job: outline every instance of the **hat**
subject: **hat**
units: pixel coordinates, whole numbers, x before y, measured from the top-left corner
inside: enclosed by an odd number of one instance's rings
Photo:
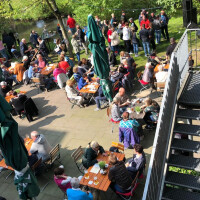
[[[4,81],[2,81],[1,84],[1,86],[6,86],[8,84]]]
[[[24,56],[23,55],[22,62],[26,60],[28,60],[28,56]]]

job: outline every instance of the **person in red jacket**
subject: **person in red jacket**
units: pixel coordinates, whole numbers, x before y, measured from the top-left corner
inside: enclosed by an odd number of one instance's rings
[[[111,38],[110,40],[109,36],[112,35],[112,31],[111,28],[113,27],[109,26],[109,31],[108,29],[107,35],[108,37],[107,38],[109,45],[110,47],[111,45]]]
[[[76,21],[72,18],[70,14],[68,15],[67,26],[69,26],[69,27],[71,31],[72,35],[74,35],[76,31]]]
[[[71,68],[67,61],[66,62],[64,56],[61,56],[60,58],[60,62],[58,63],[58,67],[66,72],[68,72],[70,69]]]
[[[151,22],[147,19],[145,15],[144,14],[143,19],[140,24],[141,29],[142,29],[142,25],[145,24],[145,29],[150,29],[150,25],[149,27],[150,23]]]

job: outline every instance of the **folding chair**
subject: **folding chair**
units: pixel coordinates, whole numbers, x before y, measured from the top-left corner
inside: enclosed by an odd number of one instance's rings
[[[131,200],[131,199],[134,195],[134,191],[135,191],[139,184],[138,181],[139,171],[138,171],[136,176],[131,185],[131,187],[130,191],[125,193],[121,193],[117,191],[116,192],[117,196],[118,194],[120,198],[124,200]]]
[[[116,147],[124,153],[124,145],[120,143],[116,142],[112,142],[111,145],[112,147]]]
[[[31,168],[34,174],[35,176],[36,174],[36,170],[42,163],[42,158],[40,158]],[[48,180],[48,182],[42,187],[41,192],[45,189],[50,182],[49,178],[47,178]],[[41,174],[44,176],[42,172]]]
[[[71,155],[71,156],[73,159],[79,171],[83,174],[84,174],[85,167],[83,165],[81,161],[81,163],[77,162],[80,161],[80,160],[83,156],[84,152],[81,146],[79,146]]]
[[[112,123],[112,132],[111,130],[112,134],[114,131],[115,125],[117,125],[121,122],[119,121],[114,121],[112,118],[108,121]],[[111,112],[110,107],[108,107],[107,110],[107,115],[110,119]]]
[[[33,77],[35,78],[31,78],[31,81],[33,85],[34,88],[35,86],[38,90],[38,94],[39,94],[40,88],[41,86],[45,87],[45,85],[42,85],[40,79],[38,78]]]
[[[165,88],[165,82],[156,82],[154,83],[155,85],[157,94],[159,92],[161,92],[161,97],[163,93]]]
[[[81,107],[77,104],[78,100],[73,98],[69,98],[67,95],[67,92],[66,94],[67,100],[72,104],[71,109],[75,108],[73,107],[76,106]]]
[[[60,157],[60,147],[58,143],[50,152],[49,154],[50,156],[49,160],[47,160],[44,164],[47,166],[52,166],[55,161],[57,161],[61,164],[63,164],[59,161]]]
[[[149,84],[148,82],[144,82],[142,79],[142,73],[140,70],[137,74],[138,81],[142,87],[142,88],[139,93],[144,90],[148,88]]]

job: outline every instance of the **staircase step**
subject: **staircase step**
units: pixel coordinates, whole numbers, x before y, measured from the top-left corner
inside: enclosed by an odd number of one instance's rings
[[[200,159],[198,158],[194,158],[190,156],[177,155],[171,154],[168,162],[168,165],[176,167],[184,168],[185,169],[194,170],[198,172],[200,172]]]
[[[200,153],[200,142],[198,141],[194,141],[186,139],[178,139],[174,138],[171,146],[172,149],[185,151],[190,152],[196,153]]]
[[[195,120],[199,120],[200,118],[200,110],[183,109],[178,109],[176,116],[178,118],[191,119]]]
[[[171,187],[165,187],[164,190],[163,197],[162,195],[162,200],[199,200],[200,198],[200,193],[194,192],[190,192],[185,190],[179,189],[175,189]]]
[[[187,188],[196,190],[200,191],[200,177],[190,175],[186,174],[172,172],[168,172],[165,180],[165,184],[175,185],[178,186]]]
[[[196,125],[184,124],[177,123],[175,126],[174,131],[174,133],[179,133],[196,136],[200,136],[200,126]]]

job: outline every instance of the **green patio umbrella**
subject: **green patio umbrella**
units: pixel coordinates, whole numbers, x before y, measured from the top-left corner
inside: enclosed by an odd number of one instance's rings
[[[17,122],[13,119],[10,113],[11,109],[11,107],[1,95],[0,96],[0,126],[1,130],[0,135],[0,148],[5,159],[6,165],[7,165],[13,168],[15,172],[15,175],[14,182],[17,187],[17,189],[20,199],[22,199],[26,200],[26,199],[38,196],[40,190],[37,184],[37,180],[36,179],[29,167],[28,162],[28,153],[24,145],[23,139],[19,136],[18,131],[18,126]]]
[[[95,73],[100,79],[100,83],[102,87],[104,95],[111,101],[112,101],[112,85],[110,80],[109,79],[109,74],[110,70],[108,58],[108,54],[106,50],[105,40],[103,36],[101,31],[97,25],[92,15],[89,15],[88,18],[88,32],[89,48],[91,51],[93,55],[94,67]]]

